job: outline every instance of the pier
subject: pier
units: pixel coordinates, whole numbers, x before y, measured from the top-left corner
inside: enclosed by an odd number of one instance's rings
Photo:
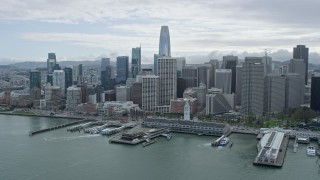
[[[70,126],[81,123],[91,121],[91,120],[86,119],[84,120],[76,121],[68,123],[55,126],[47,128],[37,130],[29,132],[29,136],[31,136],[41,133],[49,131],[58,129],[63,128],[69,126]]]
[[[145,141],[148,139],[150,139],[148,140],[158,137],[163,135],[161,134],[166,134],[170,132],[171,131],[167,128],[162,128],[160,129],[153,129],[149,130],[145,129],[136,129],[130,132],[124,133],[120,135],[114,137],[109,140],[110,143],[120,143],[124,144],[135,145]]]

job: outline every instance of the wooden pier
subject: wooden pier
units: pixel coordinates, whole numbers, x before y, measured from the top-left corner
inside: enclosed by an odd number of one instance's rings
[[[86,122],[91,120],[86,119],[84,120],[76,121],[69,123],[59,125],[47,128],[37,130],[29,132],[29,136],[31,136],[41,133],[53,130],[62,128],[73,125],[80,123]]]

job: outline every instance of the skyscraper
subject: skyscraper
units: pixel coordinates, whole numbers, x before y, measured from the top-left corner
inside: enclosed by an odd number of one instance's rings
[[[238,58],[237,56],[230,55],[228,56],[223,56],[223,68],[226,69],[231,69],[232,76],[231,85],[231,93],[235,93],[236,85],[236,69]]]
[[[288,73],[295,73],[299,75],[297,79],[297,82],[299,79],[300,83],[300,87],[298,88],[300,91],[299,96],[295,97],[296,99],[300,99],[300,104],[303,104],[304,100],[305,81],[305,67],[306,65],[303,59],[291,59],[289,63]]]
[[[73,82],[73,78],[72,77],[73,75],[72,68],[64,68],[65,76],[65,92],[67,92],[67,88],[71,86],[72,86]]]
[[[305,63],[305,86],[308,82],[308,60],[309,52],[309,48],[308,48],[304,45],[296,45],[298,46],[294,47],[293,52],[293,59],[303,59]]]
[[[110,67],[110,58],[101,58],[101,68],[100,66],[101,70],[101,71],[105,70],[107,66]]]
[[[161,29],[160,33],[159,50],[159,55],[162,56],[171,57],[171,53],[170,40],[169,30],[168,26],[162,26]]]
[[[157,74],[157,70],[158,70],[157,66],[158,64],[157,62],[158,58],[165,57],[171,57],[171,52],[170,39],[169,30],[168,26],[162,26],[161,29],[160,33],[159,46],[159,52],[158,54],[154,54],[154,73]]]
[[[57,86],[60,87],[60,91],[62,96],[65,96],[65,72],[62,70],[55,70],[53,73],[53,86]]]
[[[262,58],[260,57],[246,57],[242,69],[242,78],[241,83],[242,81],[241,103],[241,112],[247,115],[253,114],[254,115],[260,115],[263,113],[264,105],[264,66],[262,62]]]
[[[37,70],[31,70],[30,75],[30,91],[35,87],[41,89],[41,79],[40,72]]]
[[[159,76],[151,75],[147,75],[142,77],[142,109],[146,111],[154,111],[159,102]]]
[[[78,68],[77,73],[77,85],[81,86],[85,84],[84,83],[83,80],[84,82],[83,75],[84,75],[83,72],[83,65],[81,64],[79,64],[77,70]]]
[[[186,88],[191,87],[197,87],[198,85],[198,69],[196,67],[192,66],[185,66],[182,70],[182,77],[185,81],[186,83]]]
[[[177,96],[177,62],[175,58],[171,58],[166,57],[162,58],[158,58],[158,68],[157,70],[159,78],[159,85],[160,89],[159,96],[159,105],[161,106],[166,105],[170,105],[170,101],[171,99],[175,99]]]
[[[54,68],[56,64],[56,57],[55,53],[48,53],[47,65],[48,73],[48,74],[52,74],[54,70]]]
[[[310,105],[311,109],[312,109],[316,111],[320,111],[320,77],[318,74],[317,76],[313,76],[311,79],[311,101]]]
[[[101,71],[101,85],[103,86],[104,90],[112,90],[114,85],[114,84],[111,77],[111,67],[107,66],[104,70]]]
[[[215,87],[221,89],[224,94],[231,94],[232,76],[232,70],[230,69],[218,69],[216,70],[215,81]]]
[[[141,70],[141,47],[135,47],[137,48],[132,48],[132,57],[131,68],[132,78],[136,78],[136,76]]]
[[[128,77],[129,73],[129,57],[127,56],[118,56],[117,59],[117,75],[116,80],[117,78],[117,83],[125,83]]]

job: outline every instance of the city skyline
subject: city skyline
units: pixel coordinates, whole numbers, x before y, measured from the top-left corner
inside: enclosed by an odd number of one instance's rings
[[[314,52],[320,52],[319,39],[319,26],[315,23],[319,14],[316,8],[320,3],[314,0],[310,0],[306,3],[298,1],[293,2],[287,0],[279,2],[271,1],[243,1],[239,2],[229,1],[218,2],[204,1],[199,2],[185,1],[166,2],[160,3],[155,1],[135,2],[107,2],[97,0],[93,2],[77,1],[77,3],[67,2],[48,2],[28,1],[28,3],[17,1],[3,2],[0,11],[0,23],[2,27],[0,31],[2,42],[0,46],[0,61],[3,65],[7,61],[19,60],[23,61],[27,60],[40,61],[44,60],[46,52],[56,52],[58,60],[95,60],[102,56],[113,58],[117,56],[130,56],[132,48],[141,45],[143,50],[142,63],[152,63],[153,55],[158,52],[158,38],[159,28],[163,25],[169,26],[171,39],[172,57],[186,56],[190,59],[202,59],[206,57],[220,58],[224,55],[233,54],[241,58],[257,54],[258,56],[263,55],[265,48],[269,49],[274,60],[289,60],[292,56],[292,48],[299,44],[303,44],[310,48],[310,63],[319,63],[320,55]],[[283,8],[290,4],[290,8]]]

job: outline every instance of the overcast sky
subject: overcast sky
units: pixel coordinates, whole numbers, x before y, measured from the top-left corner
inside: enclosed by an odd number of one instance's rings
[[[209,58],[219,58],[227,53],[242,56],[254,54],[261,55],[266,47],[275,60],[287,60],[292,57],[292,48],[298,44],[304,44],[308,46],[311,52],[310,61],[314,63],[319,63],[320,41],[320,0],[197,0],[126,0],[16,0],[0,0],[0,58],[42,61],[46,60],[48,52],[55,52],[59,60],[79,60],[83,59],[92,60],[98,57],[105,56],[114,58],[118,55],[131,55],[131,47],[142,46],[143,63],[150,63],[153,55],[158,52],[159,37],[161,25],[168,25],[170,31],[172,56],[181,56],[202,58],[204,62]]]

